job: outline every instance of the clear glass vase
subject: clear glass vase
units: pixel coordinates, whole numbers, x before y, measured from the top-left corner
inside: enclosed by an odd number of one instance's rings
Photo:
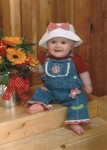
[[[17,92],[14,92],[10,100],[4,100],[3,101],[2,96],[7,87],[6,85],[0,85],[0,106],[6,108],[11,108],[17,106],[19,102],[19,99],[16,93]]]

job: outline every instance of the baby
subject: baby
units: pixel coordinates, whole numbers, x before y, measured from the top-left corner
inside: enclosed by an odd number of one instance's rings
[[[44,84],[44,87],[39,87],[35,92],[33,96],[27,105],[28,105],[28,112],[31,114],[46,110],[48,110],[52,108],[52,104],[56,103],[64,106],[68,108],[67,111],[67,117],[65,123],[70,128],[79,135],[84,133],[84,130],[82,125],[87,124],[91,122],[89,118],[87,107],[87,98],[84,92],[83,88],[84,86],[85,90],[88,94],[92,93],[93,88],[92,87],[90,76],[86,66],[85,65],[79,56],[72,53],[73,46],[74,47],[78,46],[83,42],[75,32],[74,28],[71,24],[67,23],[54,23],[50,22],[48,26],[46,32],[41,39],[39,43],[39,46],[46,48],[48,51],[48,55],[45,61],[44,60],[43,68],[39,64],[38,71],[43,73],[41,78]]]

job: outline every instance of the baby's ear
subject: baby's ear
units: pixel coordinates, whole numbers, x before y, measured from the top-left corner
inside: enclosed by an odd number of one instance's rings
[[[75,43],[76,44],[74,40],[73,42],[73,47],[75,47]]]
[[[75,47],[75,41],[72,41],[72,47]]]

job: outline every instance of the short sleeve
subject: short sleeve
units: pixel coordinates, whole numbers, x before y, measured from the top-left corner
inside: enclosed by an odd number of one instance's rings
[[[39,57],[39,61],[41,64],[42,65],[43,65],[47,57],[46,54],[48,53],[46,52],[42,53],[41,54]]]
[[[77,73],[82,73],[86,71],[88,71],[88,66],[86,66],[86,65],[81,57],[82,56],[76,55],[72,57],[72,59],[75,65]]]

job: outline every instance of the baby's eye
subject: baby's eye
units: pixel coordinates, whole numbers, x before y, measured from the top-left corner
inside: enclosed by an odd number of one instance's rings
[[[53,41],[51,41],[52,44],[53,42],[53,44],[57,42]]]
[[[62,44],[66,44],[66,42],[64,41],[62,41]]]

